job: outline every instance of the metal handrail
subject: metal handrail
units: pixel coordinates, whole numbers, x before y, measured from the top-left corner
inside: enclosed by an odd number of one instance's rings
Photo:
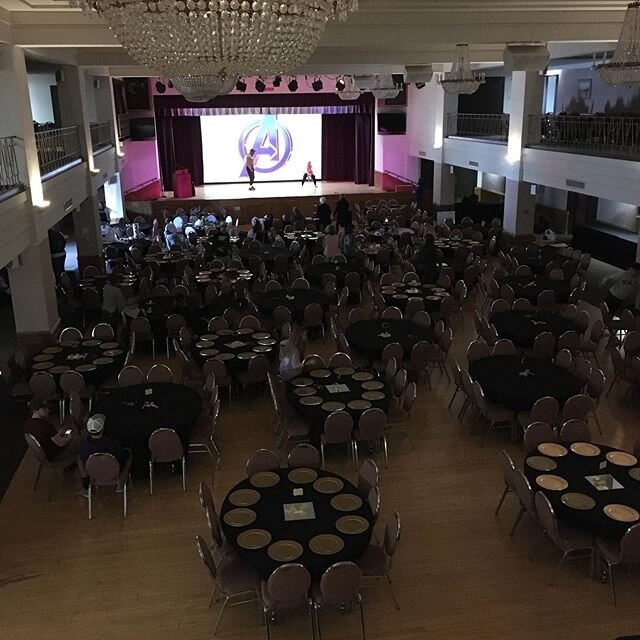
[[[56,170],[64,167],[82,158],[79,131],[79,126],[72,126],[63,128],[38,131],[35,134],[40,170],[43,176]]]
[[[130,137],[130,118],[128,114],[118,114],[117,117],[118,132],[119,140],[121,141]]]
[[[640,116],[611,116],[586,114],[577,116],[561,115],[535,115],[530,117],[528,145],[558,148],[571,152],[578,151],[595,152],[615,156],[640,156]]]
[[[110,121],[98,123],[91,123],[90,128],[92,147],[93,151],[113,146],[112,135],[112,126]]]
[[[455,113],[447,115],[447,137],[454,137],[477,138],[494,141],[503,142],[507,142],[509,131],[509,114],[477,114]]]
[[[16,136],[0,137],[0,194],[4,193],[18,187],[22,186],[19,173],[19,169],[16,152]]]

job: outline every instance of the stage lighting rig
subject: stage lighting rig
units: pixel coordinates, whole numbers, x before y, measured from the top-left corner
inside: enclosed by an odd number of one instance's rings
[[[280,87],[280,86],[282,82],[282,77],[278,75],[279,76],[275,76],[272,83],[275,88]]]
[[[346,87],[346,85],[345,81],[343,77],[340,77],[336,82],[335,87],[338,92],[339,92],[343,91]]]
[[[169,79],[167,83],[168,88],[172,89],[174,85],[173,86],[173,82]]]
[[[288,86],[288,90],[293,93],[297,91],[299,86],[297,80],[294,76],[289,82],[287,86]]]
[[[312,84],[312,87],[315,92],[320,92],[323,88],[323,83],[320,77],[316,75],[316,77]]]
[[[255,88],[259,93],[263,93],[266,89],[266,85],[262,79],[263,78],[258,78],[255,83]]]
[[[236,88],[239,92],[244,93],[246,92],[247,86],[246,82],[241,78],[240,77],[236,83]]]
[[[164,94],[166,90],[166,87],[164,83],[158,80],[155,84],[156,91],[160,94]]]

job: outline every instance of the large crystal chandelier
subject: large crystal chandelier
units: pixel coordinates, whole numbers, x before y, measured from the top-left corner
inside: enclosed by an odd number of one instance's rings
[[[458,44],[456,47],[456,57],[451,72],[445,72],[439,81],[445,92],[452,94],[472,94],[476,92],[480,85],[486,82],[484,73],[476,73],[472,71],[469,56],[468,44]]]
[[[173,76],[172,82],[177,91],[181,94],[188,100],[192,102],[205,102],[214,98],[219,95],[224,95],[229,93],[235,86],[236,79],[212,75],[188,75],[186,76]]]
[[[628,4],[627,10],[619,39],[618,44],[611,60],[596,67],[603,81],[612,86],[624,86],[631,87],[640,86],[640,1],[635,1]]]
[[[72,4],[104,18],[122,45],[136,62],[161,76],[171,78],[175,85],[178,78],[216,78],[223,84],[239,76],[283,74],[305,63],[317,46],[329,20],[335,18],[342,20],[358,8],[358,0],[79,0],[71,0]]]

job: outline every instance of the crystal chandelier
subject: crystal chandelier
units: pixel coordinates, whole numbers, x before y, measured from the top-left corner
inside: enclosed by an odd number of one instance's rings
[[[456,57],[451,72],[445,72],[439,81],[445,92],[452,94],[472,94],[476,92],[480,85],[485,83],[485,77],[484,73],[474,73],[471,68],[469,57],[468,44],[458,44],[456,47]]]
[[[102,17],[134,60],[160,76],[172,78],[174,84],[179,77],[219,78],[223,83],[237,76],[282,74],[305,63],[317,46],[328,21],[334,18],[345,20],[349,13],[357,10],[359,0],[102,0],[71,0],[72,5]]]
[[[613,86],[624,86],[631,87],[640,86],[640,1],[635,1],[628,4],[627,10],[618,43],[611,61],[597,66],[596,68],[604,82]]]
[[[173,84],[177,91],[183,95],[188,100],[192,102],[205,102],[214,98],[219,95],[224,95],[229,93],[235,86],[236,79],[213,75],[189,75],[185,76],[174,76],[172,79]]]

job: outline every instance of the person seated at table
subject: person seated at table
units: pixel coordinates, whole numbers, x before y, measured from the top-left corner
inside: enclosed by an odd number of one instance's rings
[[[114,243],[118,241],[118,237],[114,229],[108,224],[101,224],[101,232],[103,244],[110,244]]]
[[[74,430],[66,427],[62,428],[57,427],[49,417],[49,407],[46,400],[39,398],[33,398],[29,403],[31,415],[24,424],[24,433],[32,435],[40,445],[48,461],[68,461],[70,467],[77,461],[79,434]]]
[[[103,288],[103,294],[102,315],[103,321],[111,325],[116,332],[120,321],[121,315],[126,306],[126,301],[124,295],[118,285],[118,276],[115,274],[110,274]]]
[[[424,243],[417,253],[414,259],[414,264],[416,268],[416,272],[420,276],[423,283],[432,284],[437,280],[439,269],[434,241],[436,239],[430,234],[426,236]]]
[[[306,332],[298,326],[292,332],[289,338],[281,343],[280,348],[280,355],[279,372],[280,376],[283,380],[288,381],[298,376],[302,373],[302,358],[301,354],[304,353],[304,346],[306,339]]]
[[[281,235],[276,233],[272,242],[272,246],[275,248],[286,248],[286,244],[284,240]]]
[[[627,271],[609,277],[605,281],[609,286],[606,302],[611,312],[614,312],[624,308],[634,307],[637,297],[640,292],[640,263],[635,262]]]
[[[291,219],[291,223],[294,224],[300,221],[304,222],[305,221],[305,217],[304,216],[299,209],[299,208],[294,206],[292,212]]]
[[[346,228],[340,239],[340,249],[342,253],[347,259],[347,260],[351,260],[355,255],[356,251],[356,243],[354,229],[353,225],[349,224]]]
[[[341,253],[340,248],[340,240],[335,226],[332,224],[327,227],[327,233],[324,238],[324,256],[329,260]]]
[[[107,418],[102,414],[96,414],[87,420],[87,429],[88,437],[80,443],[78,462],[78,466],[82,484],[81,496],[88,497],[88,489],[90,480],[86,471],[85,464],[90,456],[97,453],[105,453],[113,455],[117,460],[120,466],[121,472],[120,477],[125,479],[131,464],[131,451],[125,448],[117,439],[104,435],[104,426]],[[122,491],[122,485],[119,480],[117,487],[118,492]]]
[[[264,234],[261,220],[255,216],[251,221],[251,228],[247,234],[247,241],[255,240],[259,242],[262,242],[264,238]]]

